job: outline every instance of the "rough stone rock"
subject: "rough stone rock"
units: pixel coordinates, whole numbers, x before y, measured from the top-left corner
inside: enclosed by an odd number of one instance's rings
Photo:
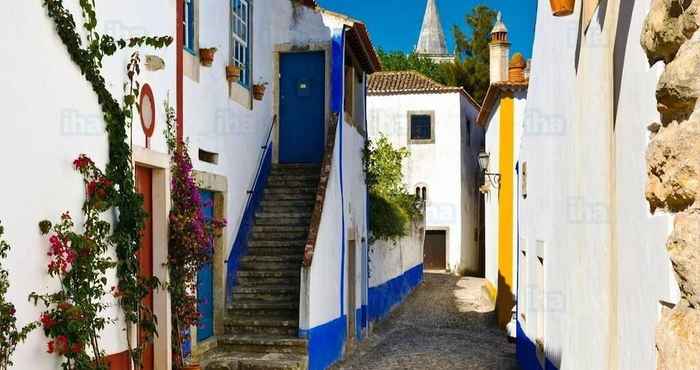
[[[661,320],[657,328],[656,337],[656,345],[658,353],[657,368],[660,370],[693,370],[700,369],[700,310],[689,308],[686,302],[682,302],[672,310],[664,310]]]
[[[645,21],[641,35],[641,45],[645,49],[650,65],[660,61],[670,62],[674,57],[681,46],[698,28],[700,16],[698,9],[700,1],[696,0],[652,0],[651,9]]]
[[[663,128],[652,138],[647,152],[648,178],[646,196],[652,212],[658,209],[674,212],[684,211],[694,204],[700,195],[700,120],[690,120],[682,123],[673,122]]]
[[[688,301],[690,305],[700,309],[700,213],[681,213],[676,216],[675,221],[674,229],[667,243],[667,248],[675,271],[678,284],[684,299]]]
[[[666,123],[676,120],[680,121],[688,119],[694,110],[700,94],[700,53],[700,31],[698,31],[691,40],[685,43],[680,49],[674,60],[667,65],[658,83],[656,95],[658,103],[658,109],[661,114],[662,123]]]

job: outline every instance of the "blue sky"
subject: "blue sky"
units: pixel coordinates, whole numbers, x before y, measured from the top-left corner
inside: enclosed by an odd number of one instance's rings
[[[411,51],[417,42],[418,37],[427,0],[317,0],[322,7],[349,15],[366,23],[375,46],[381,47],[385,50],[396,50]],[[464,15],[477,5],[484,4],[495,10],[499,10],[503,13],[504,21],[509,29],[512,46],[512,52],[518,51],[523,53],[526,58],[530,58],[533,40],[537,4],[537,0],[436,0],[450,51],[454,50],[454,41],[451,30],[453,25],[457,24],[465,31]]]

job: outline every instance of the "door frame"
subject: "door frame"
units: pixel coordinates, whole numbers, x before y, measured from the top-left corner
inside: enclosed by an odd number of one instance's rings
[[[214,244],[214,254],[212,262],[213,270],[213,284],[214,314],[213,321],[214,331],[213,336],[200,343],[197,342],[197,330],[196,326],[191,328],[192,357],[196,359],[206,352],[214,348],[218,345],[218,338],[224,334],[224,328],[226,293],[226,281],[227,267],[225,261],[228,256],[229,238],[226,227],[222,232],[221,237],[215,239]],[[213,217],[219,219],[228,219],[228,181],[226,176],[219,175],[202,171],[193,170],[193,176],[200,190],[209,191],[213,193],[214,202],[213,207]]]
[[[324,148],[328,130],[328,121],[330,117],[331,80],[332,46],[331,42],[313,42],[304,44],[284,43],[274,45],[273,56],[273,75],[278,77],[272,82],[273,88],[273,112],[278,118],[278,123],[274,128],[272,134],[273,147],[272,160],[273,163],[279,163],[279,128],[281,123],[280,110],[280,98],[281,60],[282,54],[293,53],[324,52],[325,61],[325,76],[324,119]]]
[[[450,256],[450,227],[425,227],[425,236],[430,231],[445,231],[445,271],[447,272],[451,271],[449,262]],[[425,253],[425,237],[423,242],[424,246],[423,253]],[[425,262],[425,255],[423,258],[423,262]],[[425,264],[424,267],[425,269]]]
[[[157,152],[138,146],[134,146],[132,156],[134,165],[150,168],[152,173],[153,210],[152,214],[153,230],[153,276],[164,282],[169,282],[169,274],[166,265],[168,258],[168,218],[170,207],[170,157],[166,154]],[[157,329],[159,334],[154,340],[154,370],[168,370],[172,368],[171,343],[171,303],[170,296],[166,289],[158,289],[153,292],[153,310],[158,319]],[[132,341],[136,344],[138,332],[136,326],[131,326]]]

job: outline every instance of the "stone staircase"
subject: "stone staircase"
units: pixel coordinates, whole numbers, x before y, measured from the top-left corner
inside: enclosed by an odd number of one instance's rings
[[[307,341],[298,337],[300,273],[305,245],[319,181],[320,166],[296,165],[273,165],[261,205],[256,213],[255,223],[250,236],[248,254],[241,259],[238,274],[238,284],[233,291],[232,303],[228,308],[225,324],[225,335],[218,338],[218,348],[204,355],[202,367],[206,370],[305,370],[308,362]]]

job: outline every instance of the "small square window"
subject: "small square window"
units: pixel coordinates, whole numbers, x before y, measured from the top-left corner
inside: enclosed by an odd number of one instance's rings
[[[430,143],[434,142],[434,116],[432,112],[409,112],[409,137],[411,143]]]

